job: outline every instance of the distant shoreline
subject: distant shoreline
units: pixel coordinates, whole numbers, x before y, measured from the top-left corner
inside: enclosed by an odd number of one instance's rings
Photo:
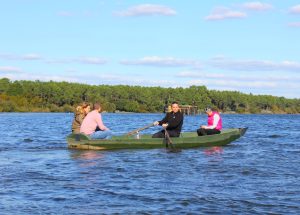
[[[94,86],[85,84],[51,81],[47,82],[22,80],[18,81],[12,81],[7,78],[2,78],[0,81],[0,112],[73,112],[75,108],[84,101],[89,103],[100,102],[103,110],[108,112],[131,113],[144,113],[163,112],[172,102],[177,101],[185,109],[181,109],[186,113],[197,113],[201,112],[208,106],[222,113],[233,113],[247,114],[251,113],[262,114],[292,114],[300,113],[300,99],[290,99],[268,95],[259,95],[247,94],[235,91],[224,91],[210,90],[205,86],[192,86],[185,88],[173,88],[153,87],[118,85],[100,85]]]

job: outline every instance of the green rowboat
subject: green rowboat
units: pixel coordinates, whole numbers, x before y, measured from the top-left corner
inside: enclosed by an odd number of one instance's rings
[[[158,138],[152,138],[150,134],[145,134],[143,135],[139,134],[139,139],[135,135],[127,136],[129,135],[118,136],[114,136],[110,139],[91,140],[89,137],[82,134],[70,134],[67,138],[68,148],[75,149],[102,150],[108,150],[131,149],[149,149],[162,148],[166,147],[164,139]],[[233,128],[231,129],[224,129],[220,134],[203,136],[198,136],[196,132],[185,132],[181,133],[180,137],[172,137],[171,139],[174,147],[179,149],[183,149],[201,147],[224,146],[244,135],[247,129],[248,128]]]

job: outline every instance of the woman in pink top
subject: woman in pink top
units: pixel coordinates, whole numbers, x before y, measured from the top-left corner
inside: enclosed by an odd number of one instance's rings
[[[205,111],[207,113],[208,117],[208,125],[203,125],[197,130],[198,136],[211,135],[215,134],[219,134],[221,133],[222,125],[222,120],[220,115],[218,112],[214,111],[213,112],[211,108],[206,108]]]
[[[94,110],[88,113],[86,117],[84,119],[80,128],[80,133],[82,133],[88,136],[92,139],[110,139],[112,135],[112,132],[104,125],[102,121],[102,117],[100,113],[101,111],[101,106],[99,103],[95,103],[94,106]]]

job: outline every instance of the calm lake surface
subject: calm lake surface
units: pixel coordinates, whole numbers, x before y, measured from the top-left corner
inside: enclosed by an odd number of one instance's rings
[[[300,115],[223,115],[224,128],[237,127],[249,127],[245,136],[227,146],[213,152],[210,148],[187,149],[179,153],[167,153],[164,149],[146,150],[96,151],[79,151],[67,149],[65,137],[69,134],[73,115],[66,113],[1,113],[0,121],[0,214],[164,214],[300,214]],[[119,135],[161,119],[164,114],[103,114],[104,123]],[[195,131],[199,125],[207,123],[205,114],[195,116],[186,116],[183,131]],[[150,128],[144,133],[153,133],[159,128]]]

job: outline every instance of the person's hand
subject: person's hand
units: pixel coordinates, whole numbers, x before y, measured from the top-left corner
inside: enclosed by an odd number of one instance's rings
[[[206,129],[206,126],[204,125],[202,125],[201,128]]]
[[[159,125],[159,123],[160,122],[156,121],[152,124],[155,126]]]
[[[163,126],[161,127],[167,128],[168,126],[168,124],[166,123],[161,125]]]

